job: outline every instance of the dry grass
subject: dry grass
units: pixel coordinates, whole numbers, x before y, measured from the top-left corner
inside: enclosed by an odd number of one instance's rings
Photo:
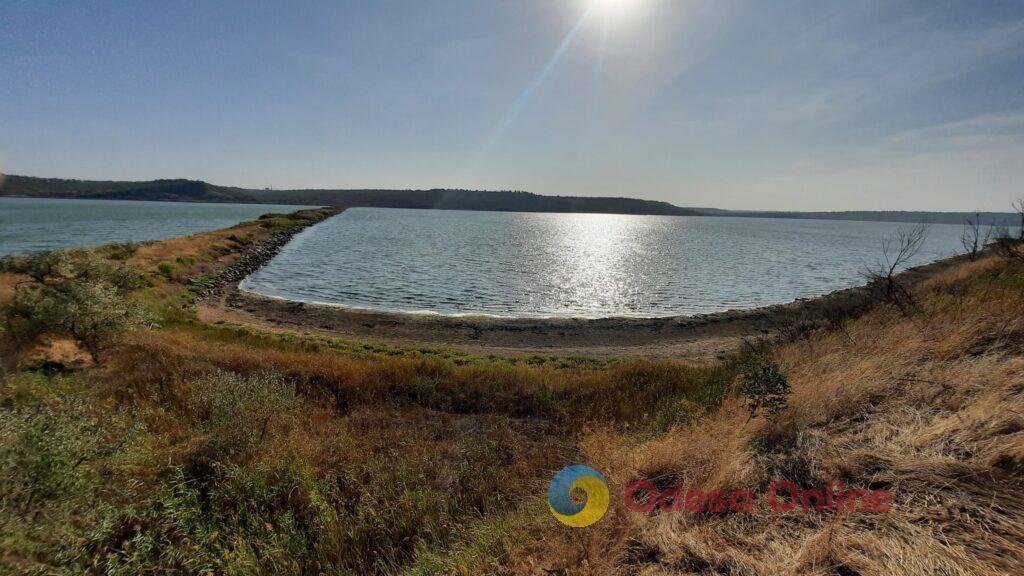
[[[354,356],[273,341],[232,343],[200,331],[181,329],[142,334],[111,355],[111,359],[95,376],[100,386],[110,382],[109,393],[122,399],[173,397],[175,387],[198,374],[220,369],[243,374],[272,370],[294,384],[304,396],[328,401],[341,412],[368,404],[397,402],[453,413],[500,414],[513,417],[540,417],[566,423],[630,422],[645,427],[663,428],[693,420],[718,403],[731,384],[734,369],[730,364],[708,367],[663,360],[632,360],[598,368],[499,362],[473,357],[452,359],[424,357]]]
[[[852,486],[891,490],[896,503],[892,512],[868,514],[776,513],[761,502],[752,514],[634,513],[620,506],[595,533],[585,535],[586,545],[559,540],[540,554],[561,555],[572,573],[683,574],[1019,574],[1024,567],[1024,359],[1024,297],[1019,282],[1023,271],[993,257],[952,268],[919,287],[920,312],[909,317],[884,307],[846,325],[845,330],[816,332],[808,339],[779,346],[776,357],[786,368],[793,390],[787,408],[773,420],[749,419],[742,405],[732,402],[699,424],[644,440],[614,432],[594,433],[582,441],[586,461],[604,470],[619,489],[635,479],[653,479],[660,489],[679,481],[690,489],[743,488],[761,490],[773,480],[790,480],[808,488],[836,479]]]

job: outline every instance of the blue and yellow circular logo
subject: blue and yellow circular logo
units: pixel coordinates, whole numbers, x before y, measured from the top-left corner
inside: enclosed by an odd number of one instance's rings
[[[578,528],[589,526],[601,519],[608,509],[610,498],[607,482],[601,474],[592,468],[584,465],[573,465],[562,469],[553,478],[548,489],[549,508],[556,519],[566,525]],[[585,502],[575,503],[571,497],[572,489],[579,489],[586,494]]]

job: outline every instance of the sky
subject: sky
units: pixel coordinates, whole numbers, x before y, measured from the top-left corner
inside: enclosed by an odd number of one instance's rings
[[[1024,1],[777,0],[564,0],[182,1],[0,0],[0,171],[13,174],[86,179],[191,178],[224,185],[264,188],[432,188],[515,189],[555,195],[627,196],[669,201],[677,205],[746,209],[843,210],[1008,210],[1011,200],[1024,195]]]

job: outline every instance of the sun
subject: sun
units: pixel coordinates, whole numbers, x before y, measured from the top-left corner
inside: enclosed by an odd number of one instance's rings
[[[628,14],[634,11],[641,0],[592,0],[593,9],[597,12],[607,16],[620,16]]]
[[[618,25],[622,24],[639,16],[644,10],[645,0],[583,0],[587,8],[587,13],[598,17],[608,23],[614,22]]]

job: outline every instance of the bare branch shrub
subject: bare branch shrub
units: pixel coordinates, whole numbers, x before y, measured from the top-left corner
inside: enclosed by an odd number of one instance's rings
[[[969,217],[965,220],[961,237],[961,243],[966,253],[971,261],[976,260],[981,251],[988,245],[992,238],[993,231],[991,226],[982,226],[981,221],[980,214],[976,213],[973,218]]]
[[[1019,228],[1014,234],[1008,227],[1000,227],[995,233],[995,247],[997,252],[1003,257],[1009,260],[1024,263],[1024,231],[1024,196],[1012,202],[1012,206],[1019,219]]]
[[[998,254],[1008,260],[1024,263],[1024,252],[1021,250],[1024,249],[1024,242],[1015,236],[1007,229],[1003,228],[997,233],[995,241],[995,247]]]
[[[910,227],[901,227],[894,236],[887,237],[882,242],[882,257],[876,264],[868,266],[863,273],[871,289],[878,299],[894,305],[907,315],[915,304],[911,294],[898,277],[898,273],[907,267],[919,251],[927,237],[928,229],[927,224],[917,224]]]

